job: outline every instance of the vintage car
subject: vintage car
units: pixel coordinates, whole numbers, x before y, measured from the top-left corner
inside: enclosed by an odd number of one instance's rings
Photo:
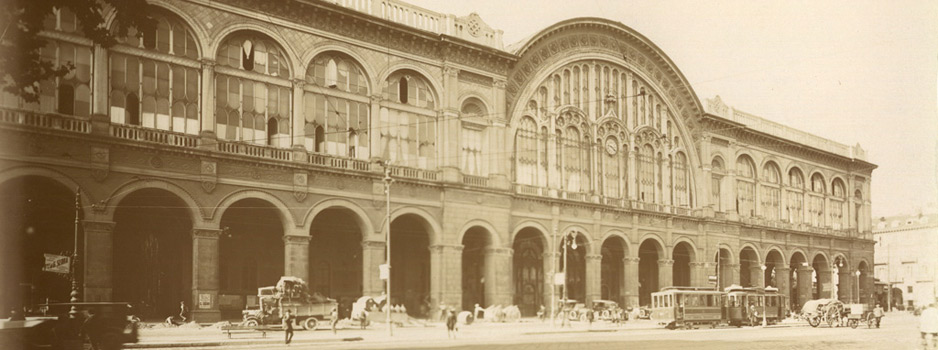
[[[603,300],[600,299],[592,301],[592,309],[594,313],[594,320],[610,320],[614,317],[613,313],[618,311],[618,303],[614,301],[608,300]]]
[[[258,288],[258,307],[242,311],[242,326],[253,327],[264,325],[280,325],[284,310],[290,309],[296,318],[297,324],[308,330],[315,330],[319,322],[331,320],[331,311],[338,306],[337,301],[318,294],[309,294],[306,282],[299,278],[284,276],[278,282],[276,286]]]

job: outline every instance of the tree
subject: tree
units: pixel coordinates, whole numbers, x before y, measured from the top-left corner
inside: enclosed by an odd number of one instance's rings
[[[42,58],[40,51],[48,41],[39,35],[44,28],[44,21],[49,16],[54,16],[55,9],[67,9],[76,15],[79,27],[83,35],[102,47],[107,48],[117,43],[116,38],[127,34],[131,28],[136,28],[138,36],[155,30],[155,21],[150,15],[152,7],[144,0],[9,0],[0,2],[0,25],[2,32],[0,36],[0,83],[5,91],[21,97],[28,102],[37,102],[40,94],[40,81],[64,76],[75,67],[72,62],[59,66]],[[106,29],[104,16],[113,9],[116,14],[113,30]]]

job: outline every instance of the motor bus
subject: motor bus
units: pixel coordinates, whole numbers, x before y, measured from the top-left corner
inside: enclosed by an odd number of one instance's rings
[[[707,288],[695,287],[667,287],[662,290],[651,294],[652,307],[651,319],[669,329],[682,328],[692,328],[701,325],[708,325],[712,328],[723,322],[723,303],[725,293]]]

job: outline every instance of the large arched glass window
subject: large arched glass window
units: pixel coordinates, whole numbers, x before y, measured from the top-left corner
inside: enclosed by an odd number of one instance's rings
[[[655,202],[655,152],[651,145],[646,144],[640,148],[637,157],[637,162],[639,165],[638,173],[639,173],[638,181],[639,195],[638,193],[639,200],[652,203]]]
[[[326,52],[316,56],[307,70],[304,97],[305,136],[304,145],[310,151],[366,159],[370,156],[369,138],[370,128],[370,102],[367,77],[360,65],[349,56],[336,52]]]
[[[815,226],[824,226],[825,201],[826,187],[824,177],[819,173],[815,173],[811,178],[811,189],[810,200],[808,210],[810,223]]]
[[[736,190],[737,188],[736,201],[738,214],[741,216],[755,216],[755,166],[752,160],[746,156],[740,156],[737,160],[736,165],[737,179]]]
[[[382,153],[395,164],[411,167],[432,169],[436,167],[436,127],[437,113],[435,109],[435,93],[430,89],[430,85],[424,77],[415,72],[407,70],[392,73],[384,83],[383,87],[388,103],[381,107],[380,124],[377,129],[381,132],[381,141]]]
[[[625,149],[619,146],[619,141],[614,137],[609,136],[604,142],[602,162],[603,186],[603,196],[617,198],[622,197],[622,192],[620,189],[620,180],[625,169],[620,169],[623,163],[621,160],[626,155],[619,155],[620,149]]]
[[[521,120],[516,132],[515,141],[516,181],[522,184],[544,186],[539,180],[538,173],[538,163],[540,158],[539,154],[545,150],[540,150],[540,137],[535,120],[529,116],[525,116]]]
[[[462,171],[467,174],[481,176],[487,175],[487,167],[482,156],[483,144],[483,132],[481,125],[464,123],[461,131],[460,140],[460,158]],[[477,118],[485,115],[485,110],[481,102],[475,98],[470,98],[463,102],[460,113],[463,118]]]
[[[683,152],[677,152],[674,157],[673,168],[673,178],[674,200],[673,205],[681,207],[689,207],[690,203],[689,190],[689,181],[687,159]]]
[[[260,34],[251,32],[239,32],[229,36],[220,46],[216,58],[217,63],[215,80],[216,124],[217,136],[222,139],[288,148],[291,144],[290,135],[291,125],[290,120],[291,110],[292,86],[289,80],[289,65],[281,48],[272,40]],[[271,120],[279,126],[276,130],[268,129]]]
[[[762,195],[760,199],[762,208],[762,214],[766,219],[773,220],[777,220],[780,218],[781,186],[781,177],[779,168],[775,163],[769,162],[764,165],[762,175],[762,183],[761,185]]]
[[[789,182],[790,188],[788,192],[788,205],[789,221],[792,223],[797,223],[799,224],[803,222],[804,204],[804,177],[801,171],[797,168],[792,168],[789,172]]]
[[[122,50],[112,50],[109,60],[110,84],[110,118],[112,123],[134,125],[190,134],[198,134],[200,130],[199,116],[200,82],[201,77],[198,48],[191,30],[180,20],[170,14],[159,14],[156,29],[140,36],[132,30],[129,34],[118,39]]]
[[[67,9],[53,9],[52,13],[44,18],[43,27],[44,31],[39,36],[47,43],[40,50],[41,59],[51,63],[57,67],[69,64],[75,66],[68,74],[62,77],[44,80],[39,82],[39,102],[28,103],[18,96],[4,91],[0,91],[0,102],[4,106],[48,113],[57,113],[82,117],[90,116],[92,107],[91,103],[92,93],[91,89],[92,73],[92,50],[91,46],[76,43],[88,41],[83,39],[80,24],[75,14]]]
[[[844,183],[840,178],[835,178],[832,184],[831,213],[831,224],[834,229],[840,229],[846,227],[846,191]]]
[[[558,150],[562,153],[562,165],[563,169],[562,178],[564,182],[562,187],[569,192],[578,192],[583,191],[581,179],[584,169],[582,167],[584,162],[582,160],[583,152],[581,146],[580,133],[578,129],[572,126],[567,128],[563,131],[562,138],[562,148]]]

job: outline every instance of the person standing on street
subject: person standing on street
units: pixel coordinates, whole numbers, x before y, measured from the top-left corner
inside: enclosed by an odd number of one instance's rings
[[[294,330],[293,325],[295,320],[295,316],[293,315],[291,310],[287,309],[282,319],[282,325],[285,331],[285,344],[290,344],[292,340],[294,334]]]
[[[451,308],[442,311],[445,319],[447,330],[448,337],[455,339],[458,329],[456,326],[457,322],[457,316],[455,310]]]
[[[337,324],[339,320],[337,308],[333,308],[330,315],[331,319],[331,329],[333,333],[333,334],[337,334]]]
[[[876,328],[880,328],[881,319],[884,315],[884,311],[880,304],[876,304],[875,308],[873,310],[873,315],[875,319]]]
[[[920,329],[923,349],[934,349],[938,348],[938,310],[935,303],[932,303],[920,314]]]
[[[185,316],[188,312],[187,308],[184,301],[180,301],[180,311],[179,316],[181,320],[181,323],[186,323],[187,319],[187,317]]]

